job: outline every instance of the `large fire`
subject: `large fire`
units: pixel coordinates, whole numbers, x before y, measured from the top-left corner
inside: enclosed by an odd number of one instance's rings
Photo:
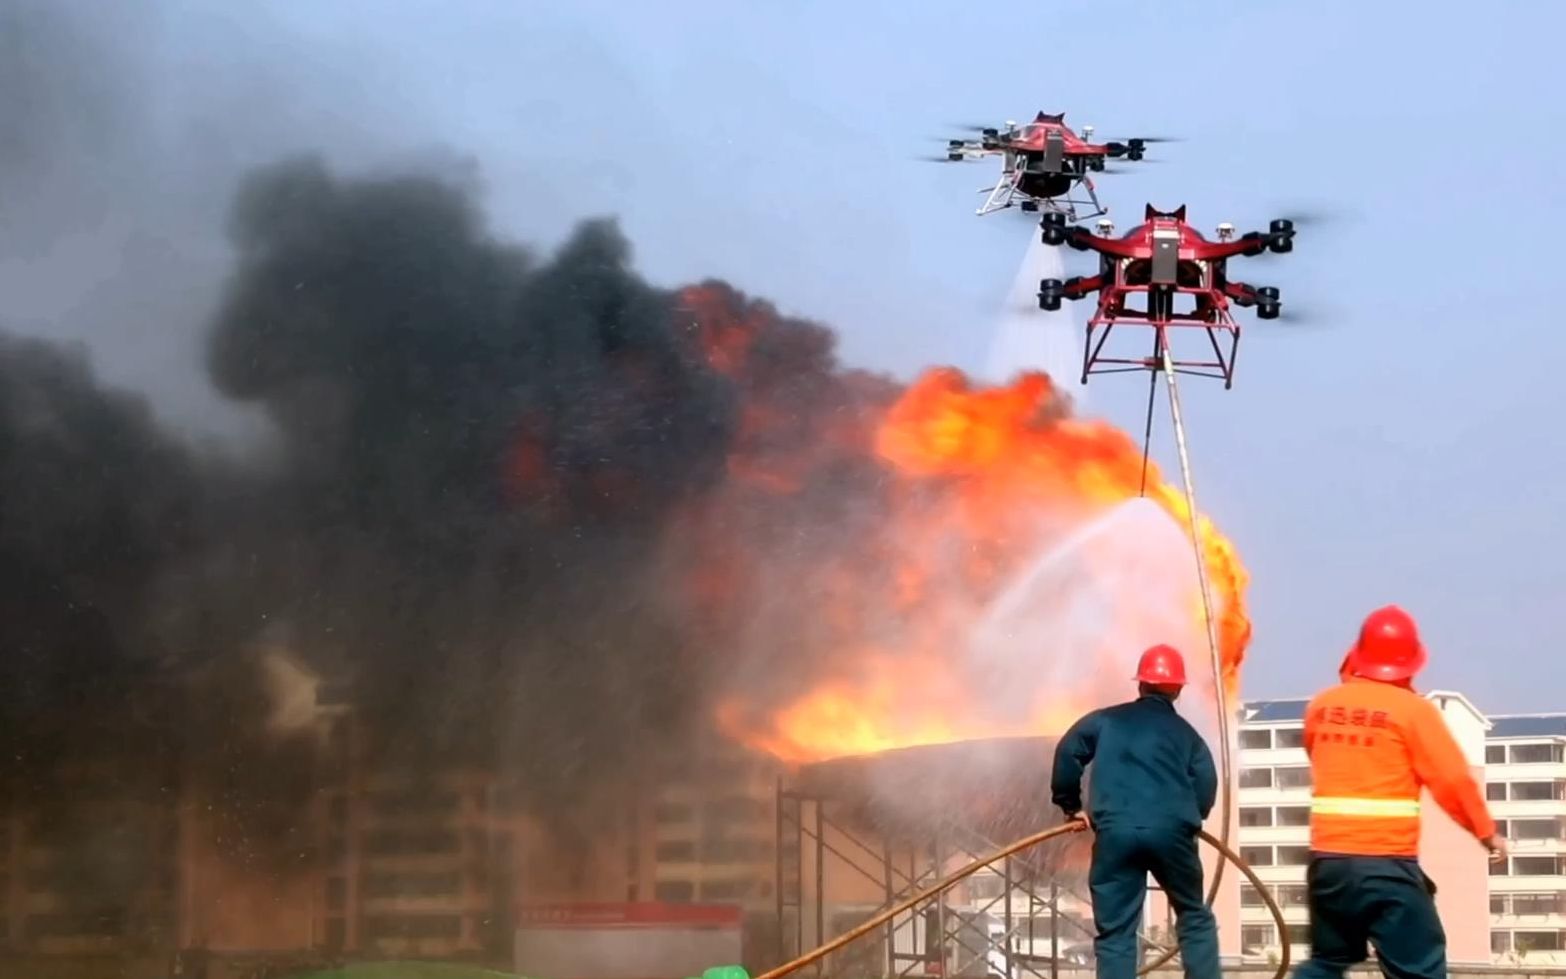
[[[685,572],[714,626],[709,640],[733,650],[733,668],[717,717],[727,734],[792,763],[974,737],[1060,733],[1087,705],[1065,697],[1044,697],[1023,716],[996,711],[974,694],[973,666],[962,652],[962,644],[1012,582],[1053,545],[1143,492],[1141,446],[1108,423],[1072,417],[1069,403],[1044,374],[1027,373],[1005,387],[976,387],[954,368],[932,369],[906,389],[843,373],[833,390],[797,390],[784,381],[757,384],[755,371],[779,371],[775,349],[766,359],[755,353],[774,312],[717,286],[686,291],[695,330],[716,371],[746,379],[750,395],[724,498],[693,513],[680,529],[683,546],[698,556]],[[1250,631],[1244,600],[1247,576],[1232,545],[1204,518],[1198,518],[1198,536],[1209,575],[1225,689],[1233,696]],[[1183,491],[1151,466],[1144,494],[1185,529],[1190,518]],[[1194,634],[1204,634],[1200,593],[1181,594]],[[1186,650],[1188,662],[1207,659],[1206,644]],[[1195,567],[1188,542],[1184,562]]]

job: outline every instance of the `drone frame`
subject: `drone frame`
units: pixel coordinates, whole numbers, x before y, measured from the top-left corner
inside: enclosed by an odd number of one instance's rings
[[[1226,390],[1232,387],[1241,328],[1230,312],[1230,295],[1212,281],[1214,270],[1211,262],[1200,262],[1202,281],[1194,286],[1165,283],[1126,285],[1118,274],[1101,286],[1099,301],[1086,326],[1081,382],[1086,384],[1090,375],[1165,370],[1167,366],[1176,373],[1222,380]],[[1155,333],[1152,355],[1139,358],[1105,356],[1104,347],[1116,326],[1147,328]],[[1212,348],[1213,358],[1208,361],[1173,357],[1172,330],[1203,330]],[[1192,295],[1197,309],[1191,312],[1174,312],[1175,296]],[[1127,308],[1126,298],[1139,294],[1146,297],[1143,309]],[[1103,278],[1110,279],[1107,269]]]

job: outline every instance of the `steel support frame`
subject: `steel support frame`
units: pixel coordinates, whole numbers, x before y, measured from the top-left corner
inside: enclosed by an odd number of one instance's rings
[[[834,937],[826,932],[829,854],[839,866],[880,889],[881,901],[876,908],[858,908],[868,915],[890,906],[935,883],[955,863],[968,863],[1000,848],[1000,844],[951,823],[917,841],[878,839],[829,815],[827,801],[790,789],[780,778],[777,789],[776,907],[778,918],[777,963],[785,962]],[[995,952],[1005,964],[1005,979],[1058,979],[1061,897],[1086,899],[1060,884],[1041,861],[1015,856],[990,867],[1003,877],[1001,895],[963,908],[970,915],[998,917],[1001,933],[978,940],[963,917],[954,913],[948,893],[887,923],[880,934],[883,975],[892,979],[968,974],[973,964],[984,963],[983,975],[996,975],[989,960]],[[1050,912],[1050,954],[1042,957],[1017,948],[1024,938],[1032,946],[1036,915],[1044,908]],[[837,956],[814,965],[814,976],[831,975]],[[1091,931],[1069,917],[1067,923],[1091,939]]]

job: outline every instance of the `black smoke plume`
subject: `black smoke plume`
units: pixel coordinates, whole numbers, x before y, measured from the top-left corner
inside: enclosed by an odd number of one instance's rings
[[[789,319],[718,282],[700,287],[753,354],[743,371],[715,361],[707,349],[713,309],[694,317],[685,296],[650,286],[632,270],[630,249],[612,222],[588,221],[548,257],[496,239],[461,186],[424,175],[340,179],[314,158],[270,165],[244,181],[230,214],[235,264],[206,338],[210,380],[225,397],[262,408],[275,430],[274,445],[213,455],[164,435],[139,400],[98,384],[81,356],[38,341],[7,339],[0,347],[0,586],[0,740],[20,748],[11,774],[36,792],[56,775],[111,758],[165,758],[167,765],[121,765],[151,791],[185,777],[231,821],[239,857],[299,849],[298,803],[310,788],[305,737],[274,724],[265,655],[280,651],[316,681],[348,692],[373,760],[414,766],[472,764],[523,775],[535,812],[566,814],[589,786],[635,769],[703,729],[711,712],[703,671],[722,651],[697,648],[704,634],[670,580],[671,528],[724,487],[736,452],[759,465],[810,449],[819,438],[808,408],[839,418],[856,407],[825,327]],[[782,427],[745,430],[745,407],[760,404]]]

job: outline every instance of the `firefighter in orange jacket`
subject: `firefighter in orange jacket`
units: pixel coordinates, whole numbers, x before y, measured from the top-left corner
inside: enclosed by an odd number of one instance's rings
[[[1444,979],[1447,973],[1445,935],[1434,904],[1434,886],[1418,864],[1421,789],[1427,789],[1438,805],[1485,846],[1494,861],[1505,860],[1506,849],[1461,750],[1435,706],[1411,690],[1412,679],[1428,659],[1412,617],[1394,605],[1370,613],[1343,667],[1344,681],[1314,698],[1307,707],[1304,736],[1312,770],[1311,861],[1308,870],[1311,958],[1296,970],[1296,979],[1340,979],[1348,967],[1367,959],[1367,944],[1374,947],[1384,972],[1394,979]]]

